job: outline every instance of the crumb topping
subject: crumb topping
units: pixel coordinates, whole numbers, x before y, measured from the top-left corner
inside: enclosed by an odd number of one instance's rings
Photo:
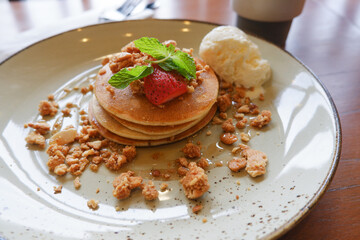
[[[149,180],[147,184],[143,184],[142,187],[142,194],[146,200],[151,201],[157,199],[159,194],[155,186],[151,180]]]
[[[136,156],[136,150],[135,146],[125,146],[122,151],[122,153],[126,158],[128,162],[133,160]]]
[[[127,159],[126,156],[120,154],[116,152],[113,152],[109,158],[105,160],[105,166],[112,170],[119,170],[123,165],[127,163]]]
[[[208,182],[208,178],[203,169],[197,166],[195,162],[191,162],[189,165],[189,170],[186,174],[180,181],[182,185],[185,192],[186,197],[190,199],[195,199],[200,197],[206,192],[207,192],[210,187],[209,183]]]
[[[181,176],[185,176],[189,170],[185,167],[182,166],[178,168],[177,171],[178,175]]]
[[[223,142],[225,144],[230,145],[236,142],[238,139],[236,135],[231,133],[225,133],[223,134],[222,134],[220,138],[221,142]]]
[[[93,210],[97,210],[99,207],[99,201],[97,200],[92,199],[88,201],[87,204],[88,207]]]
[[[182,150],[182,151],[186,157],[191,158],[197,158],[201,156],[201,151],[200,147],[192,143],[187,143]]]
[[[79,189],[81,186],[80,178],[78,177],[76,177],[73,182],[75,189]]]
[[[177,160],[181,166],[185,167],[186,169],[188,166],[188,162],[186,158],[182,157]]]
[[[254,127],[261,128],[266,125],[271,121],[271,112],[267,110],[263,110],[257,117],[250,122],[250,125]]]
[[[65,117],[72,115],[71,114],[71,109],[67,107],[61,110],[61,111]]]
[[[241,157],[235,157],[230,161],[228,163],[228,167],[231,171],[236,172],[240,171],[241,169],[245,168],[246,172],[252,177],[255,177],[266,174],[266,167],[268,159],[267,158],[266,154],[258,150],[251,149],[249,146],[243,144],[239,144],[239,148]]]
[[[25,139],[25,140],[28,144],[32,144],[40,146],[39,147],[44,149],[46,145],[46,141],[45,137],[38,132],[34,131],[32,132],[30,132]]]
[[[235,132],[235,128],[233,124],[233,120],[234,119],[231,118],[227,119],[224,123],[223,121],[222,127],[223,131],[227,133],[231,133]]]
[[[246,133],[242,132],[241,134],[240,132],[240,137],[243,142],[249,142],[250,140],[250,136]]]
[[[250,176],[255,177],[262,175],[266,173],[267,157],[263,152],[249,148],[250,149],[245,149],[243,152],[243,156],[245,157],[247,162],[245,170],[247,171]]]
[[[168,189],[168,184],[164,182],[162,183],[161,183],[160,187],[160,191],[163,192]]]
[[[28,123],[27,126],[33,128],[34,130],[42,135],[44,135],[48,133],[49,130],[50,132],[50,125],[48,123],[44,122],[38,122],[36,123]]]
[[[218,106],[220,112],[225,112],[229,109],[232,104],[230,94],[226,93],[226,94],[221,95],[217,98],[217,102]]]
[[[239,129],[241,129],[245,128],[248,121],[248,119],[246,118],[242,118],[244,119],[240,120],[236,123],[236,127]]]
[[[60,194],[62,191],[62,187],[64,186],[60,185],[59,186],[55,186],[53,187],[54,191],[54,194]]]
[[[141,187],[143,179],[140,177],[135,176],[134,177],[135,173],[131,171],[129,171],[119,175],[119,176],[114,179],[113,184],[114,189],[113,192],[113,196],[119,199],[124,199],[129,197],[131,193],[131,190],[136,188]]]
[[[39,105],[39,109],[38,109],[41,116],[55,116],[55,115],[58,111],[58,107],[59,107],[57,103],[53,101],[50,101],[42,100]]]
[[[197,163],[197,165],[203,169],[207,169],[209,167],[209,163],[206,158],[202,157]]]
[[[203,207],[203,205],[199,204],[197,205],[196,205],[192,208],[192,212],[195,213],[197,213],[201,211]]]
[[[247,159],[243,158],[234,157],[230,162],[229,160],[228,166],[231,171],[236,172],[237,172],[246,167],[246,160]]]

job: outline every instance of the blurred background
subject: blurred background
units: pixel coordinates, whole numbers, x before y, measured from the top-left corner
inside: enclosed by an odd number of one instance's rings
[[[286,49],[301,59],[307,55],[307,51],[315,51],[319,54],[333,55],[346,50],[349,55],[345,59],[341,59],[342,55],[338,55],[337,61],[346,62],[349,56],[359,54],[348,46],[356,44],[355,49],[360,49],[359,33],[360,23],[360,0],[307,0],[302,14],[293,20],[286,44]],[[0,43],[7,43],[20,40],[31,43],[34,36],[46,37],[63,31],[98,22],[98,17],[101,12],[115,4],[121,5],[125,0],[26,0],[18,1],[0,0]],[[187,19],[232,25],[237,25],[237,13],[232,9],[232,0],[157,0],[157,7],[153,12],[152,17],[160,19]],[[328,71],[336,71],[336,65],[331,69],[316,66],[312,67],[312,62],[319,60],[316,55],[311,59],[306,59],[306,63],[318,74],[322,74]],[[349,62],[347,69],[357,69],[359,63]],[[334,42],[337,38],[342,40],[337,42],[337,47],[328,48],[330,42]]]
[[[104,9],[125,2],[120,0],[28,0],[16,1],[0,0],[0,22],[2,26],[5,25],[12,31],[6,33],[3,27],[0,28],[0,36],[12,35],[34,28],[55,24],[65,18],[73,18],[85,13],[88,15],[99,13]],[[236,16],[235,12],[227,16],[215,14],[219,12],[227,12],[232,9],[231,4],[231,0],[221,0],[221,5],[217,4],[218,0],[196,0],[192,1],[166,0],[158,0],[159,7],[154,14],[153,18],[169,19],[184,18],[198,20],[207,20],[211,17],[215,23],[235,23]],[[221,8],[211,8],[207,7],[216,4]],[[186,12],[181,10],[186,8]],[[189,12],[189,9],[194,10]]]

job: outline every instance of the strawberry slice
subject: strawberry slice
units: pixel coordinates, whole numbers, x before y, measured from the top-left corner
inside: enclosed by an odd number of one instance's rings
[[[187,83],[185,82],[185,78],[178,74],[174,72],[167,72],[160,68],[156,66],[153,73],[144,78],[144,91],[145,95],[151,103],[155,105],[159,105],[169,101],[187,92]]]

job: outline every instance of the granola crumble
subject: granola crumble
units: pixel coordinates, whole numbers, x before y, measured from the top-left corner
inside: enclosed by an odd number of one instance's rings
[[[114,87],[113,87],[110,85],[109,84],[106,88],[106,89],[112,96],[115,92],[114,91]]]
[[[62,163],[64,164],[60,164],[56,166],[55,165],[54,172],[55,174],[59,176],[65,175],[67,173],[67,169],[68,169],[66,165],[67,164]]]
[[[248,105],[243,105],[237,109],[237,112],[240,113],[249,113],[250,111],[250,109]]]
[[[217,102],[219,109],[220,112],[226,112],[228,108],[232,105],[230,94],[226,94],[222,95],[217,98]]]
[[[124,199],[129,197],[131,193],[131,190],[135,188],[141,187],[143,179],[140,177],[135,176],[134,177],[135,173],[131,171],[129,171],[119,175],[119,176],[114,179],[113,184],[114,189],[113,192],[113,196],[119,199]]]
[[[178,168],[177,171],[178,175],[181,176],[185,176],[189,170],[186,168],[182,166]]]
[[[245,169],[251,177],[255,177],[260,176],[266,173],[267,157],[263,152],[249,148],[243,151],[243,155],[246,159],[247,163]]]
[[[246,133],[242,132],[241,134],[240,132],[240,137],[243,142],[249,142],[250,140],[250,136]]]
[[[231,133],[225,133],[223,134],[222,134],[220,138],[221,142],[223,142],[225,144],[230,145],[234,143],[238,140],[237,136]]]
[[[204,169],[208,168],[209,167],[209,163],[206,158],[202,157],[197,163],[198,166]]]
[[[112,170],[119,170],[123,165],[127,163],[127,159],[126,156],[120,154],[116,152],[113,152],[110,157],[106,160],[105,159],[105,163],[106,167]]]
[[[236,127],[239,129],[241,129],[245,128],[248,121],[248,119],[246,118],[242,118],[244,119],[240,120],[236,123]]]
[[[54,95],[52,94],[50,94],[47,96],[48,100],[49,101],[54,101]]]
[[[39,133],[35,131],[31,132],[30,132],[25,139],[25,140],[28,144],[32,144],[37,145],[41,148],[45,148],[46,144],[45,137]]]
[[[60,111],[64,114],[62,115],[66,117],[71,115],[71,109],[70,109],[66,107],[67,108],[65,108]]]
[[[267,110],[263,110],[257,117],[250,122],[250,124],[251,126],[261,128],[266,125],[271,121],[271,112]]]
[[[168,189],[168,184],[163,182],[164,183],[161,183],[160,187],[160,191],[163,192]]]
[[[54,116],[57,112],[59,107],[57,103],[53,101],[51,101],[41,100],[39,106],[39,112],[41,116],[49,116],[47,115]]]
[[[219,117],[215,116],[212,120],[212,124],[214,125],[218,125],[223,123],[223,119],[222,121]]]
[[[99,201],[97,200],[91,199],[87,201],[87,205],[89,208],[93,210],[97,210],[99,207]]]
[[[79,189],[81,186],[80,178],[78,177],[76,177],[73,182],[75,189]]]
[[[64,186],[60,185],[59,186],[55,186],[53,187],[54,191],[54,194],[60,194],[62,191],[62,187]]]
[[[246,163],[247,163],[245,158],[241,158],[235,157],[230,161],[229,160],[228,167],[229,169],[234,172],[237,172],[246,167]]]
[[[186,158],[182,157],[178,159],[177,158],[177,162],[182,166],[186,168],[187,168],[189,163],[188,162]]]
[[[42,135],[44,135],[48,133],[49,130],[50,132],[50,125],[48,123],[44,122],[39,122],[35,123],[28,123],[27,126],[28,126],[34,129],[34,130]]]
[[[222,120],[226,120],[228,117],[227,118],[227,113],[223,112],[220,112],[219,114],[219,118],[224,119]]]
[[[190,199],[195,199],[200,197],[209,190],[210,186],[208,182],[208,178],[203,169],[197,166],[195,162],[191,162],[189,165],[189,170],[186,174],[180,181],[182,185],[185,192],[186,197]]]
[[[192,212],[197,214],[197,213],[201,211],[203,207],[203,205],[199,204],[197,205],[196,205],[192,208]]]
[[[195,145],[192,143],[187,143],[182,150],[182,151],[186,157],[191,158],[196,158],[201,156],[200,147],[196,145]]]
[[[151,201],[157,199],[159,194],[155,187],[155,186],[151,180],[149,180],[147,184],[143,184],[142,187],[142,194],[146,200]]]
[[[136,156],[136,150],[135,146],[125,146],[127,147],[123,148],[122,153],[126,158],[128,162],[133,160]]]
[[[222,128],[224,132],[231,133],[235,132],[235,128],[233,124],[233,120],[234,119],[230,118],[228,119],[222,124]]]

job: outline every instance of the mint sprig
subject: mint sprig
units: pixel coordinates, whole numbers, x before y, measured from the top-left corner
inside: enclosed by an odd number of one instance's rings
[[[121,69],[121,70],[112,76],[108,82],[112,87],[123,89],[127,87],[130,83],[134,81],[145,77],[153,73],[154,70],[152,66],[148,65],[145,65],[141,66],[137,66],[128,69],[126,68]]]
[[[149,55],[156,59],[156,61],[149,61],[149,63],[157,63],[160,67],[166,71],[176,71],[188,80],[196,78],[196,67],[194,59],[188,54],[179,50],[180,51],[175,51],[175,47],[173,45],[165,46],[156,38],[143,37],[134,41],[135,47],[137,47],[140,51]],[[134,81],[145,77],[153,73],[154,69],[151,65],[145,66],[138,66],[128,69],[124,68],[110,78],[109,83],[111,86],[122,89],[126,88],[130,83]]]
[[[161,43],[158,39],[154,38],[143,37],[134,41],[135,47],[139,48],[140,51],[148,54],[158,60],[165,60],[163,61],[157,61],[159,66],[166,71],[170,71],[174,70],[178,72],[188,80],[196,78],[196,67],[194,59],[188,54],[184,52],[180,51],[175,51],[175,47],[172,45],[166,46]]]

